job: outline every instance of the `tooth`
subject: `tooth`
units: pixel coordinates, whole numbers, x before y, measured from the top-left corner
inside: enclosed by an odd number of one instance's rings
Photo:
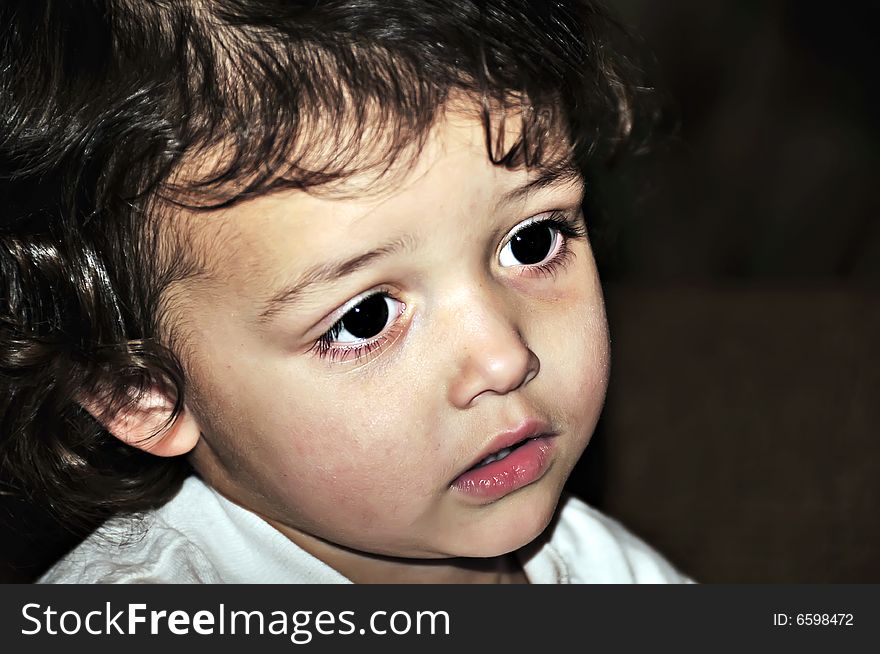
[[[512,448],[504,448],[496,453],[487,457],[481,461],[480,465],[487,465],[491,463],[504,458],[512,452]]]

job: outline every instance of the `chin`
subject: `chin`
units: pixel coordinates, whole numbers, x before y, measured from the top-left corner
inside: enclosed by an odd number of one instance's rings
[[[536,487],[527,487],[484,508],[487,513],[476,520],[478,521],[463,533],[456,534],[456,556],[475,558],[486,558],[504,555],[519,549],[530,543],[542,534],[554,517],[562,489]]]

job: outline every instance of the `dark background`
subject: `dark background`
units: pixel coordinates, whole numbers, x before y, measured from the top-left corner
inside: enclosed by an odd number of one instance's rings
[[[613,354],[611,389],[597,434],[571,479],[570,488],[623,522],[700,582],[880,582],[880,370],[880,225],[877,186],[880,169],[877,10],[867,4],[740,0],[613,0],[609,3],[640,36],[656,58],[656,81],[666,108],[661,136],[650,155],[627,163],[604,199],[608,222],[593,235],[606,288]],[[71,543],[40,515],[9,499],[0,501],[0,522],[3,526],[0,579],[29,581]]]
[[[879,582],[880,570],[880,276],[878,49],[876,4],[681,0],[616,0],[612,3],[656,56],[659,86],[667,96],[666,133],[650,156],[628,164],[626,179],[608,198],[611,226],[601,233],[597,245],[606,286],[613,355],[611,389],[600,427],[570,486],[652,543],[687,573],[705,582]]]

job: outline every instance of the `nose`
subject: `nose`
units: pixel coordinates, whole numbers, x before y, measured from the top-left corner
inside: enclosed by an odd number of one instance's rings
[[[489,289],[471,291],[459,298],[452,324],[452,333],[457,335],[450,340],[453,348],[452,356],[457,365],[453,366],[453,374],[449,386],[449,400],[456,407],[467,408],[486,396],[507,394],[528,384],[539,372],[540,362],[523,337],[520,322],[526,317],[515,303],[502,296],[492,294]]]

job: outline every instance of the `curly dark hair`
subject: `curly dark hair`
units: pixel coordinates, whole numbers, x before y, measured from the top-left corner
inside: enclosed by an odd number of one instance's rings
[[[455,97],[468,97],[482,110],[488,155],[497,165],[552,167],[550,140],[567,139],[567,163],[585,171],[629,143],[642,89],[634,80],[639,71],[613,45],[623,32],[602,7],[588,0],[211,0],[8,0],[0,4],[0,328],[0,483],[47,503],[67,525],[92,525],[118,512],[140,512],[168,501],[190,470],[185,457],[162,459],[121,443],[81,406],[84,398],[100,398],[108,416],[124,408],[148,388],[158,386],[176,400],[175,417],[183,406],[186,375],[171,331],[163,330],[163,291],[174,282],[200,273],[200,263],[163,223],[160,202],[213,209],[280,188],[316,189],[376,166],[379,177],[405,152],[417,151],[441,111]],[[512,109],[522,122],[519,140],[504,145],[496,126]]]

